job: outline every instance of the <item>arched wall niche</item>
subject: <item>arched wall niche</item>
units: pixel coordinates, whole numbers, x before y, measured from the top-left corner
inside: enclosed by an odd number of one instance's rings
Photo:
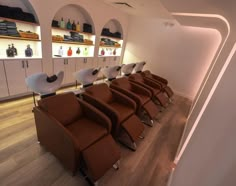
[[[37,15],[34,9],[31,4],[28,0],[23,0],[13,1],[5,0],[1,0],[1,5],[12,7],[17,7],[22,9],[22,11],[33,14],[35,18],[37,24],[38,22],[39,24],[39,20]]]
[[[95,28],[94,23],[91,17],[88,12],[84,8],[79,5],[75,4],[69,4],[60,8],[56,13],[53,19],[57,21],[58,21],[59,24],[63,17],[63,19],[66,27],[67,22],[70,20],[71,25],[74,22],[76,25],[79,21],[80,29],[80,31],[75,31],[79,33],[79,35],[83,35],[83,42],[81,41],[78,42],[74,40],[67,42],[67,41],[60,43],[53,41],[52,49],[53,57],[57,55],[59,50],[61,50],[63,55],[59,55],[62,57],[92,57],[94,56],[95,34]],[[65,35],[70,36],[71,36],[71,30],[67,30],[66,28],[63,30],[58,30],[53,27],[52,32],[52,36],[58,35],[64,37],[64,41],[65,39]],[[87,33],[83,28],[85,23],[91,25],[92,27],[92,31],[91,33]],[[68,48],[72,48],[72,55],[68,56],[67,52]],[[93,43],[85,43],[85,40],[89,40]],[[77,54],[76,50],[80,50],[79,54]]]
[[[92,25],[92,34],[95,34],[95,28],[94,23],[91,17],[87,11],[82,7],[78,5],[72,4],[68,4],[70,5],[67,5],[58,10],[54,17],[54,20],[60,21],[62,17],[64,20],[66,24],[69,18],[72,23],[74,20],[76,24],[79,20],[79,22],[81,26],[81,31],[83,31],[83,25],[84,23],[88,23],[88,24]]]
[[[19,37],[15,35],[10,35],[9,39],[7,34],[5,37],[0,38],[0,44],[1,42],[0,49],[0,58],[6,60],[10,59],[6,54],[6,49],[8,45],[14,44],[14,46],[17,50],[17,54],[14,57],[14,59],[21,59],[26,57],[25,54],[25,50],[28,45],[29,45],[33,52],[32,58],[42,58],[42,52],[41,35],[41,31],[39,23],[39,20],[35,10],[29,1],[29,0],[10,1],[8,0],[1,0],[0,6],[6,6],[10,8],[20,8],[23,12],[32,14],[34,17],[35,21],[33,21],[32,16],[28,17],[28,15],[26,14],[18,15],[18,12],[15,12],[13,15],[11,11],[6,11],[6,16],[4,16],[4,11],[2,12],[0,17],[4,17],[0,20],[4,20],[5,17],[7,21],[16,22],[16,26],[18,33],[21,29],[21,31],[26,32],[32,32],[38,34],[38,38],[29,38],[24,36]]]
[[[100,37],[100,45],[98,55],[99,57],[110,57],[115,56],[113,60],[113,61],[117,61],[116,64],[119,64],[120,62],[120,56],[122,55],[123,39],[123,30],[121,25],[119,21],[115,19],[110,19],[103,27]],[[109,63],[111,64],[106,64],[107,67],[112,64],[114,63]],[[107,61],[104,58],[103,59],[103,61]]]
[[[114,33],[116,32],[120,32],[121,34],[121,40],[123,37],[123,30],[121,25],[119,21],[115,19],[112,19],[110,20],[105,24],[103,28],[109,28],[110,32]]]

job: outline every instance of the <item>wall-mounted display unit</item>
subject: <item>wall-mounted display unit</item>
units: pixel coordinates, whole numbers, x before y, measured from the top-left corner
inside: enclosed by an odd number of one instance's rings
[[[25,78],[30,75],[37,73],[42,72],[42,56],[41,35],[40,26],[35,15],[35,13],[29,2],[25,1],[23,4],[21,1],[17,2],[9,1],[4,1],[0,8],[0,67],[1,75],[0,80],[1,82],[0,91],[1,89],[0,98],[11,97],[15,96],[29,93],[29,89],[27,87],[25,83]],[[17,5],[18,7],[14,7]]]
[[[119,65],[120,63],[120,58],[122,50],[123,42],[123,35],[122,28],[120,24],[117,20],[113,20],[113,19],[106,24],[102,30],[101,34],[100,39],[98,54],[99,57],[98,66],[102,67],[107,66]]]
[[[2,17],[0,17],[0,57],[1,59],[12,58],[12,57],[17,58],[23,58],[27,57],[40,58],[42,57],[41,43],[40,28],[39,24],[35,23],[28,22],[11,19]],[[26,55],[28,54],[27,49],[29,48],[32,50],[31,55]]]
[[[58,11],[55,16],[52,22],[52,49],[53,57],[93,57],[94,55],[95,35],[93,22],[87,12],[82,8],[76,5],[67,5]]]
[[[38,58],[42,58],[42,53],[40,25],[38,23],[37,18],[29,2],[26,7],[26,3],[20,2],[15,3],[12,1],[3,1],[0,7],[0,59],[16,58],[20,59],[28,57]],[[31,53],[28,51],[31,50]]]

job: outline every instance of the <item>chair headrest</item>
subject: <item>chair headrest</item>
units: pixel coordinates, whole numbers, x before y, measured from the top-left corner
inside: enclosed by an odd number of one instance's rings
[[[100,70],[102,68],[97,68],[99,69],[94,69],[94,72],[93,70],[92,75],[96,75]]]
[[[48,76],[46,80],[47,80],[47,82],[51,83],[57,80],[57,76],[55,75],[51,75],[53,76]]]

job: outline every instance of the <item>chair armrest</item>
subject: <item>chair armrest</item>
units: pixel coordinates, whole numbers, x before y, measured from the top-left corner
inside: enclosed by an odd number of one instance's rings
[[[95,121],[107,129],[108,133],[112,132],[111,131],[111,125],[112,127],[110,119],[103,113],[94,107],[90,104],[89,104],[86,102],[80,99],[78,99],[79,102],[82,108],[84,114],[89,118],[94,121]]]
[[[154,88],[156,88],[161,89],[161,85],[158,83],[154,81],[147,78],[143,78],[145,83],[150,86]]]
[[[85,92],[85,93],[82,94],[83,101],[84,100],[94,106],[101,111],[107,115],[110,119],[112,123],[112,133],[116,135],[118,135],[118,130],[116,130],[120,127],[118,126],[120,122],[119,119],[119,113],[107,104],[106,103],[99,100]]]
[[[151,74],[152,78],[162,82],[163,83],[167,85],[168,83],[168,81],[166,79],[154,74]]]
[[[130,82],[130,83],[132,86],[132,88],[134,91],[146,96],[151,97],[152,95],[152,93],[147,89],[140,85]]]
[[[37,107],[34,107],[33,112],[34,112],[36,127],[38,139],[40,143],[41,144],[46,147],[46,149],[56,156],[62,163],[65,167],[72,171],[73,175],[74,174],[76,170],[79,163],[80,150],[79,149],[78,145],[76,145],[76,141],[66,128],[55,119],[46,112]]]
[[[145,80],[151,81],[161,87],[159,88],[161,89],[164,87],[162,86],[166,84],[164,84],[160,81],[156,79],[153,79],[148,77],[144,77],[144,81]]]
[[[139,104],[141,103],[141,101],[139,97],[132,92],[128,90],[122,88],[113,84],[111,84],[110,87],[112,89],[114,89],[122,93],[123,94],[127,95],[128,97],[132,99]]]
[[[128,80],[134,84],[140,85],[140,86],[144,87],[144,88],[149,90],[150,92],[152,88],[152,87],[148,85],[141,82],[135,81],[134,79],[130,79]]]
[[[115,99],[120,100],[118,101],[125,105],[129,106],[134,109],[135,112],[136,110],[136,103],[131,99],[127,96],[123,94],[120,93],[114,89],[111,88],[112,93]]]

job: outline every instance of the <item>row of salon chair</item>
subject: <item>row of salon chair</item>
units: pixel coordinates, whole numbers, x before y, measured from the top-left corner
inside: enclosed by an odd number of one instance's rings
[[[169,86],[167,80],[148,71],[142,71],[145,62],[134,64],[129,64],[121,66],[107,67],[100,69],[84,69],[74,74],[76,81],[81,84],[82,93],[78,95],[72,92],[61,93],[56,95],[56,90],[59,89],[63,79],[63,71],[49,78],[44,74],[36,74],[31,76],[26,79],[26,84],[35,92],[41,95],[41,99],[36,102],[33,111],[35,119],[38,140],[42,146],[50,152],[74,175],[78,169],[86,176],[91,184],[97,184],[97,181],[112,167],[119,169],[119,161],[121,157],[120,148],[117,143],[117,141],[134,151],[137,149],[136,142],[144,138],[144,124],[151,126],[162,108],[166,108],[170,102],[173,92]],[[103,73],[105,78],[101,83],[94,83],[100,70]]]

